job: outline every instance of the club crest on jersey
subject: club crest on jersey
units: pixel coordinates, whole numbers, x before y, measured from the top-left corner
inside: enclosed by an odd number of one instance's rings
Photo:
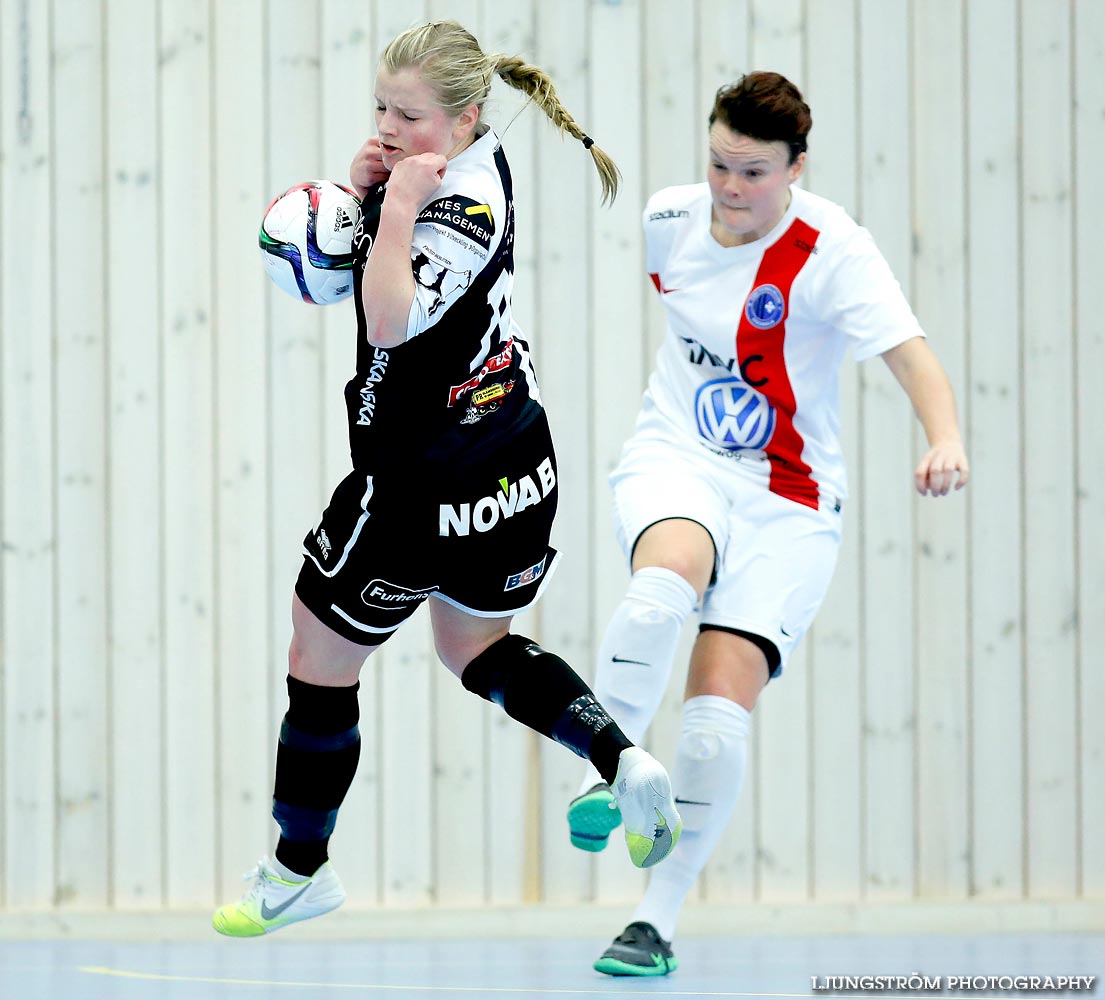
[[[745,305],[745,316],[749,323],[759,329],[769,329],[777,325],[783,319],[785,310],[785,300],[780,290],[774,284],[764,284],[753,289],[749,295]]]
[[[776,425],[776,409],[765,396],[738,378],[733,377],[709,381],[702,385],[696,393],[695,410],[699,433],[710,443],[728,450],[753,449],[763,450],[770,441]]]

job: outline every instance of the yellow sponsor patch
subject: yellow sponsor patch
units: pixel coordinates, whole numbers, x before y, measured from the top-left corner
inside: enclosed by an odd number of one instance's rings
[[[484,405],[502,398],[507,394],[502,384],[497,383],[482,389],[478,390],[472,393],[471,400],[473,404],[477,406]]]

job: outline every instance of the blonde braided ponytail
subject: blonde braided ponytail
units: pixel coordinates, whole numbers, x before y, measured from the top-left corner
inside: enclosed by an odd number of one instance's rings
[[[616,196],[620,181],[620,172],[611,157],[604,151],[587,135],[560,101],[550,77],[539,68],[527,63],[519,57],[500,54],[489,54],[488,59],[492,62],[495,74],[511,87],[525,93],[546,115],[557,129],[580,141],[590,153],[600,177],[603,203],[611,202]]]
[[[442,108],[454,116],[473,104],[482,110],[489,93],[493,76],[498,75],[506,84],[526,94],[547,116],[558,129],[578,140],[589,150],[601,180],[603,203],[613,201],[619,186],[620,174],[613,160],[586,134],[559,100],[551,80],[546,73],[516,56],[484,53],[473,35],[455,21],[445,20],[427,23],[409,29],[392,40],[383,53],[382,66],[392,73],[407,66],[418,67],[423,77],[432,87]]]

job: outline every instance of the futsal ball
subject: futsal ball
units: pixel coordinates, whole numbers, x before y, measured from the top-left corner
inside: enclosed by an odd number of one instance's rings
[[[322,305],[335,303],[349,296],[353,288],[351,244],[359,206],[355,191],[327,180],[314,180],[295,185],[276,197],[267,208],[260,228],[258,240],[267,274],[279,288],[305,302]]]

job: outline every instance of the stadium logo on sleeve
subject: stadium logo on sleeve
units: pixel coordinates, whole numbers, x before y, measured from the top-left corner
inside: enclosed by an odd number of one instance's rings
[[[690,213],[686,210],[667,209],[666,210],[650,213],[648,217],[649,221],[656,221],[689,217]]]
[[[730,451],[745,449],[765,450],[772,437],[776,424],[776,410],[765,396],[738,378],[733,377],[707,381],[697,391],[695,403],[696,417],[700,433],[707,442]]]
[[[746,302],[745,309],[745,315],[748,321],[755,327],[759,329],[769,329],[777,325],[784,318],[785,306],[784,298],[780,290],[773,284],[764,284],[753,289]]]
[[[460,195],[452,195],[436,201],[425,207],[416,218],[416,224],[431,224],[453,230],[488,252],[494,235],[495,227],[490,206]]]
[[[504,592],[510,591],[532,583],[541,577],[544,573],[547,556],[543,560],[521,572],[508,576],[504,590]]]

